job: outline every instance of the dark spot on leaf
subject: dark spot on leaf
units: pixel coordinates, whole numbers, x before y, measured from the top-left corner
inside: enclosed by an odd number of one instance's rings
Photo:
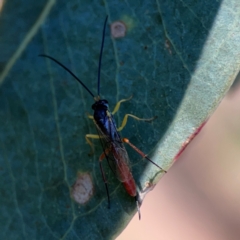
[[[71,9],[73,12],[77,10],[78,9],[78,5],[76,4],[74,4],[71,8]]]
[[[162,19],[160,15],[158,14],[157,18],[156,19],[158,24],[162,24]]]
[[[151,30],[151,27],[147,27],[146,30],[149,31]]]

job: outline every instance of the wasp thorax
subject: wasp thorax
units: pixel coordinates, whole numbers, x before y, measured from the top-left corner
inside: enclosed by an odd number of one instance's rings
[[[108,110],[109,107],[108,102],[109,101],[102,99],[104,100],[99,100],[95,102],[92,106],[92,109],[95,110]]]

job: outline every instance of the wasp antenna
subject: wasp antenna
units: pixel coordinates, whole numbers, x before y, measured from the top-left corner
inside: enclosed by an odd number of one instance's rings
[[[90,94],[94,99],[94,95],[84,83],[71,71],[65,66],[57,60],[54,58],[50,56],[44,54],[41,54],[37,56],[44,57],[48,58],[55,62],[63,68],[69,73],[83,86]]]
[[[107,15],[104,23],[104,26],[102,34],[102,40],[100,52],[99,58],[98,73],[98,96],[100,96],[100,74],[101,68],[102,54],[104,46],[105,34],[106,25],[108,17]]]

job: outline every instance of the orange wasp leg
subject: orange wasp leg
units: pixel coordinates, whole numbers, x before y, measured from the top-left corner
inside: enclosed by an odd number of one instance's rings
[[[106,159],[106,154],[110,151],[107,149],[100,155],[99,159],[99,163],[102,176],[105,186],[107,192],[108,202],[108,207],[110,210],[110,197],[108,188],[108,184],[103,170],[102,163],[102,161],[105,157]]]
[[[145,158],[160,169],[166,173],[168,172],[162,168],[154,162],[149,158],[148,158],[146,154],[145,154],[139,149],[128,140],[130,139],[124,138],[122,140],[123,142],[128,144],[129,145],[138,153],[144,158]]]

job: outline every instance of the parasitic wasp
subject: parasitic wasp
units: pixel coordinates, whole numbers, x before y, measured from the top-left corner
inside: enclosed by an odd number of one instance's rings
[[[70,74],[88,91],[90,95],[94,98],[95,102],[92,106],[92,108],[94,111],[93,116],[88,116],[95,124],[98,134],[87,134],[85,137],[87,142],[91,147],[93,152],[93,144],[90,139],[100,139],[101,144],[103,149],[103,153],[99,156],[99,162],[101,173],[105,186],[107,194],[108,202],[108,208],[110,208],[110,198],[107,181],[104,173],[102,165],[102,161],[106,158],[112,171],[116,174],[119,181],[123,184],[126,191],[129,195],[135,198],[136,203],[139,216],[139,220],[141,218],[140,209],[140,203],[136,187],[135,181],[132,175],[129,164],[129,157],[125,147],[123,143],[126,143],[136,151],[141,156],[149,161],[161,170],[167,172],[155,163],[145,154],[135,146],[126,138],[121,138],[120,133],[119,133],[125,126],[127,122],[128,117],[130,117],[140,121],[144,121],[149,122],[155,119],[155,117],[149,119],[145,119],[139,118],[131,114],[126,114],[124,117],[120,127],[118,129],[114,119],[113,115],[118,111],[121,104],[122,103],[131,99],[131,97],[127,99],[123,99],[118,102],[112,112],[109,111],[108,101],[100,98],[100,80],[101,66],[102,56],[104,45],[105,33],[108,17],[106,17],[104,24],[102,35],[102,39],[99,57],[98,66],[98,93],[96,97],[94,95],[89,89],[79,78],[60,62],[54,58],[48,55],[42,54],[38,56],[44,57],[50,59],[59,65],[63,68]]]

